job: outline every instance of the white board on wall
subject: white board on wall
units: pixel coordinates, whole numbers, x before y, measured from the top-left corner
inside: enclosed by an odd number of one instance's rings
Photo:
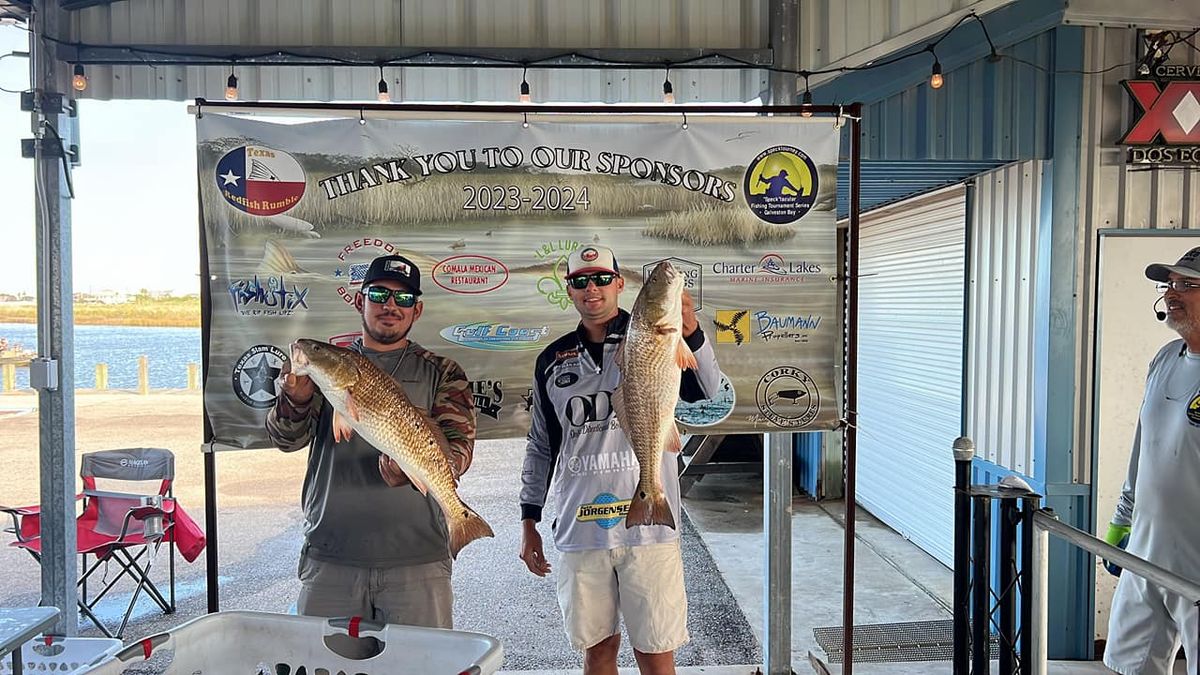
[[[1095,374],[1096,396],[1094,474],[1097,536],[1103,537],[1115,508],[1127,471],[1132,441],[1141,405],[1147,371],[1150,361],[1160,348],[1179,335],[1155,319],[1153,305],[1159,297],[1154,284],[1143,274],[1147,265],[1158,262],[1174,263],[1184,252],[1200,244],[1200,232],[1140,230],[1101,231],[1099,251]],[[1096,639],[1107,638],[1109,611],[1117,581],[1096,561]]]

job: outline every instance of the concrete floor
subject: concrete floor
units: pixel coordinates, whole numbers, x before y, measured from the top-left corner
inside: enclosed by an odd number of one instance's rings
[[[951,616],[952,574],[950,570],[860,509],[856,521],[855,624],[947,619]],[[750,625],[761,645],[764,637],[762,522],[762,487],[759,475],[709,475],[694,487],[685,500],[686,509]],[[814,636],[813,628],[841,625],[842,610],[842,571],[843,503],[839,501],[818,504],[800,496],[793,502],[792,537],[792,667],[796,673],[813,672],[806,657],[810,650],[827,661]],[[854,663],[854,672],[869,675],[914,675],[951,674],[949,661],[896,663]],[[760,672],[758,665],[736,666],[698,666],[678,668],[679,675],[750,675]],[[1048,672],[1052,675],[1075,675],[1112,673],[1098,662],[1051,662]],[[559,670],[505,671],[512,675],[557,675],[575,671]],[[621,675],[637,675],[637,668],[620,668]],[[831,673],[842,673],[841,665],[829,665]],[[1175,672],[1184,673],[1182,662]]]

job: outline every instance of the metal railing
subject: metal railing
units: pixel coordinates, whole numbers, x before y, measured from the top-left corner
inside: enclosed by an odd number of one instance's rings
[[[971,464],[976,451],[970,438],[959,438],[954,442],[955,476],[954,590],[953,675],[990,674],[991,642],[995,627],[1000,675],[1045,675],[1047,671],[1047,624],[1049,535],[1054,535],[1071,545],[1117,565],[1126,571],[1187,599],[1200,610],[1200,585],[1060,521],[1051,510],[1040,508],[1041,496],[1023,486],[971,485]],[[998,501],[999,525],[995,557],[1000,565],[996,590],[992,585],[992,504]]]

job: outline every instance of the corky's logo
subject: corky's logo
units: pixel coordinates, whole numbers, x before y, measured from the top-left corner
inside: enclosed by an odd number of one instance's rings
[[[716,339],[718,344],[730,344],[741,345],[750,340],[750,330],[749,309],[736,309],[734,310],[717,310],[713,322],[716,329]]]
[[[820,406],[820,396],[815,383],[805,371],[793,366],[780,366],[770,370],[762,376],[756,388],[756,403],[761,414],[769,421],[779,427],[794,428],[806,426],[817,416]]]
[[[481,414],[498,420],[502,407],[503,396],[502,380],[476,380],[470,382],[475,408]]]
[[[260,278],[257,275],[250,279],[239,279],[231,282],[228,289],[235,308],[240,315],[247,316],[290,316],[299,311],[308,309],[306,298],[309,289],[292,284],[288,285],[283,275]]]
[[[743,179],[743,192],[748,206],[757,217],[764,222],[783,225],[792,223],[803,217],[813,206],[818,190],[818,174],[814,162],[800,149],[785,145],[777,145],[762,151],[750,164]]]
[[[276,381],[288,356],[281,350],[271,344],[260,344],[252,347],[243,353],[233,367],[232,384],[234,392],[242,403],[253,408],[263,409],[272,407],[277,397]]]
[[[498,260],[483,255],[458,255],[440,261],[433,268],[430,275],[434,282],[442,288],[453,293],[471,295],[487,293],[503,286],[509,278],[509,269]]]
[[[1200,66],[1160,64],[1154,68],[1153,75],[1156,79],[1128,80],[1121,82],[1142,113],[1118,143],[1131,146],[1128,159],[1131,163],[1200,164],[1200,78]]]
[[[305,173],[297,160],[286,152],[256,145],[248,145],[234,149],[223,156],[216,165],[215,174],[218,189],[229,204],[246,213],[258,216],[270,216],[284,213],[298,203],[306,188]]]
[[[621,522],[627,515],[631,500],[620,500],[614,495],[610,493],[601,493],[594,498],[592,502],[583,504],[578,507],[576,514],[576,520],[580,522],[594,522],[603,529],[611,529]]]

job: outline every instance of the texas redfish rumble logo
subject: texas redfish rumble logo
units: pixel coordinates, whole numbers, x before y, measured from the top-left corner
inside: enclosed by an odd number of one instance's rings
[[[792,223],[803,217],[813,206],[818,190],[818,173],[814,162],[803,151],[791,146],[779,145],[764,150],[750,163],[743,181],[743,190],[748,206],[759,219],[769,223],[783,225]]]
[[[239,210],[255,216],[272,216],[286,212],[299,202],[306,188],[306,179],[304,171],[298,161],[288,153],[260,146],[248,145],[233,150],[224,155],[218,163],[215,172],[217,185],[226,201]]]

